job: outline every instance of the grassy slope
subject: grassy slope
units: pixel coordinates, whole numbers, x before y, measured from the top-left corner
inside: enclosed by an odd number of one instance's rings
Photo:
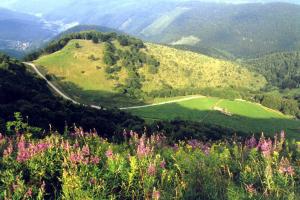
[[[129,100],[115,93],[114,88],[115,81],[107,79],[104,71],[106,65],[102,62],[103,54],[103,44],[94,45],[91,41],[83,40],[73,40],[62,50],[42,57],[35,62],[38,64],[44,73],[53,74],[57,77],[52,81],[67,94],[78,101],[85,103],[101,103],[105,104],[111,101],[111,97],[116,97],[121,103]],[[125,69],[123,69],[119,74],[120,82],[123,82],[127,76]],[[93,55],[98,59],[95,61],[87,58],[91,55]],[[79,43],[82,48],[75,48],[75,43]]]
[[[219,87],[234,86],[238,87],[242,86],[246,88],[259,89],[263,87],[266,83],[265,79],[261,76],[253,73],[235,63],[218,59],[216,59],[206,56],[188,51],[185,51],[160,45],[147,43],[147,45],[149,54],[153,55],[161,64],[158,73],[154,75],[144,72],[146,79],[144,86],[145,91],[154,90],[158,87],[162,87],[162,84],[166,84],[171,86],[174,88],[184,88],[195,87],[199,88],[208,87]],[[145,67],[143,71],[146,71]]]
[[[114,89],[115,84],[124,82],[127,77],[127,70],[122,67],[122,71],[118,73],[119,80],[108,80],[105,75],[105,65],[102,60],[103,56],[103,44],[94,44],[90,41],[80,40],[72,40],[66,47],[61,50],[50,55],[45,55],[34,62],[38,64],[44,73],[54,74],[57,78],[53,80],[54,84],[61,88],[64,92],[78,101],[85,103],[100,104],[107,106],[123,106],[140,104],[142,103],[116,93]],[[147,44],[146,53],[153,55],[161,64],[157,74],[149,74],[147,65],[140,69],[140,74],[144,75],[146,80],[143,84],[143,91],[148,92],[155,90],[159,90],[167,86],[178,89],[193,87],[192,88],[242,86],[251,89],[258,89],[265,85],[265,79],[261,76],[255,74],[245,69],[240,67],[235,63],[216,59],[187,51],[179,50],[159,45],[151,44]],[[87,58],[92,54],[98,59],[95,61]],[[116,42],[114,42],[115,47],[125,49]],[[76,48],[74,43],[79,43],[82,48]],[[151,98],[147,103],[152,103]]]
[[[130,110],[135,114],[150,120],[163,119],[168,120],[176,118],[201,122],[216,124],[243,131],[252,132],[259,132],[263,131],[268,134],[272,134],[281,130],[286,130],[292,137],[300,138],[299,134],[300,132],[300,122],[292,119],[291,118],[280,113],[269,109],[257,104],[238,100],[233,101],[215,98],[200,98],[176,103],[144,108]],[[216,106],[222,108],[226,108],[233,116],[228,116],[212,109]]]

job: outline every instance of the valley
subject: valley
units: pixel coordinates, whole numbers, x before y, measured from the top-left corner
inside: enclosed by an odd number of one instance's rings
[[[286,130],[290,138],[298,138],[298,133],[300,129],[299,121],[290,116],[263,106],[261,104],[237,99],[243,97],[243,92],[237,91],[248,91],[254,93],[266,86],[267,81],[255,71],[250,71],[245,67],[237,63],[213,58],[188,51],[179,50],[165,46],[145,42],[145,47],[140,49],[145,54],[136,54],[147,56],[156,60],[159,64],[154,72],[149,71],[149,63],[141,61],[135,72],[138,78],[140,88],[134,88],[135,93],[125,93],[116,86],[127,84],[131,72],[125,67],[121,67],[116,71],[108,73],[107,69],[112,69],[116,66],[124,66],[126,59],[121,57],[112,65],[104,61],[107,53],[107,42],[77,39],[72,39],[66,45],[56,52],[43,55],[33,62],[43,74],[64,94],[77,102],[97,108],[108,108],[115,107],[143,118],[150,123],[162,120],[172,120],[179,119],[229,128],[238,132],[256,133],[263,132],[268,134],[282,130]],[[121,45],[119,37],[113,36],[109,43],[117,54],[121,55],[122,51],[133,51],[126,45]],[[219,88],[220,98],[208,97],[213,93],[207,92],[211,90],[217,92],[218,90],[208,88]],[[199,94],[204,94],[204,96],[184,96],[192,93]],[[230,98],[230,91],[225,88],[233,88],[233,94]],[[96,34],[96,32],[81,32],[81,34]],[[228,92],[227,99],[221,97]],[[193,88],[193,90],[186,90],[186,88]]]
[[[9,200],[75,199],[148,200],[297,200],[300,193],[300,0],[111,0],[59,0],[0,0],[0,199]]]

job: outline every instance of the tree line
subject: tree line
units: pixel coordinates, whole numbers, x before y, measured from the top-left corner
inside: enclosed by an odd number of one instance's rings
[[[81,31],[83,32],[72,33],[64,35],[60,38],[49,43],[43,48],[31,53],[24,57],[25,62],[26,61],[30,61],[35,60],[40,56],[43,54],[50,54],[60,50],[65,47],[70,40],[77,39],[91,40],[95,43],[112,41],[113,39],[117,39],[120,43],[121,45],[126,46],[132,46],[136,48],[141,48],[145,47],[143,41],[126,35],[117,35],[119,34],[113,32],[111,33],[103,33],[96,31]]]

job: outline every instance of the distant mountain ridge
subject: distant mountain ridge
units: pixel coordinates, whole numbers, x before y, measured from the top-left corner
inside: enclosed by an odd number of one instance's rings
[[[116,29],[106,27],[97,25],[78,25],[73,27],[72,27],[62,32],[53,39],[55,39],[59,38],[67,34],[69,34],[84,31],[97,31],[105,33],[113,32],[116,33],[120,33],[122,32]]]
[[[170,44],[179,43],[181,40],[181,44],[194,50],[208,48],[214,48],[226,52],[234,57],[240,58],[249,57],[254,57],[270,53],[276,51],[283,51],[300,50],[300,6],[291,4],[281,3],[259,4],[244,4],[240,5],[218,4],[205,4],[197,2],[188,2],[176,7],[187,9],[177,17],[176,14],[172,20],[170,13],[163,15],[158,19],[147,27],[142,30],[137,34],[147,40]],[[162,20],[169,20],[167,27],[162,24]],[[160,20],[160,24],[156,25]]]
[[[48,24],[44,22],[39,18],[34,16],[0,8],[0,50],[9,54],[15,56],[19,57],[27,51],[33,48],[43,42],[52,38],[57,32],[58,26]]]
[[[240,58],[252,58],[274,52],[291,51],[300,50],[300,5],[296,5],[297,1],[283,1],[288,3],[270,3],[271,1],[242,1],[249,3],[241,4],[241,1],[235,1],[235,4],[229,4],[228,1],[217,1],[222,3],[211,3],[200,1],[163,0],[157,1],[144,0],[140,1],[134,0],[114,0],[110,1],[98,0],[81,1],[65,0],[57,2],[30,0],[23,2],[16,0],[11,1],[7,0],[0,3],[2,5],[14,9],[32,13],[36,15],[41,16],[47,21],[55,21],[62,24],[93,24],[122,31],[140,38],[147,41],[172,45],[176,47],[182,48],[199,52],[210,56],[233,59]],[[37,6],[42,4],[45,6]]]

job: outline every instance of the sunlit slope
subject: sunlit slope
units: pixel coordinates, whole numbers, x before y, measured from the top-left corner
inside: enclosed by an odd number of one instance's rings
[[[174,103],[130,110],[131,112],[148,120],[169,120],[178,118],[188,120],[206,123],[219,125],[241,131],[256,133],[263,132],[267,134],[272,134],[281,130],[286,130],[291,136],[300,138],[300,120],[295,120],[277,111],[275,111],[254,103],[238,100],[234,100],[234,101],[216,98],[201,97],[201,98]]]
[[[68,43],[68,45],[61,50],[49,55],[42,56],[35,62],[45,74],[50,74],[53,76],[51,81],[64,92],[73,98],[83,103],[100,103],[105,104],[106,101],[113,102],[108,99],[118,96],[118,101],[123,101],[123,98],[118,95],[114,89],[116,82],[115,80],[111,80],[106,77],[105,70],[105,65],[103,62],[103,44],[95,44],[87,40],[73,40]],[[119,73],[119,82],[123,82],[127,76],[126,70],[122,69]],[[80,44],[80,48],[76,48],[76,43]],[[95,60],[88,58],[93,55]]]
[[[235,63],[223,60],[213,58],[193,52],[181,50],[160,45],[147,43],[147,45],[149,54],[153,55],[156,59],[160,61],[160,65],[158,73],[153,75],[146,72],[144,72],[146,79],[144,86],[144,90],[148,91],[155,90],[155,88],[167,86],[178,89],[179,88],[185,88],[224,87],[234,86],[235,87],[242,87],[250,89],[260,89],[266,84],[266,80],[261,75],[255,74]]]
[[[91,41],[85,40],[71,40],[63,49],[52,54],[42,56],[35,62],[44,73],[52,75],[52,81],[66,93],[77,100],[86,103],[121,106],[140,104],[144,103],[151,102],[151,98],[145,98],[148,100],[137,100],[122,94],[116,89],[116,85],[123,85],[128,77],[128,71],[122,64],[122,59],[115,64],[121,67],[120,71],[114,74],[115,78],[112,79],[108,77],[105,68],[108,67],[103,61],[104,49],[104,43],[100,43],[96,44]],[[179,50],[161,45],[151,44],[146,44],[146,48],[141,50],[148,55],[154,57],[160,64],[156,73],[150,73],[146,63],[138,71],[142,86],[142,91],[146,95],[153,91],[158,91],[164,89],[182,89],[195,88],[218,87],[241,87],[253,90],[259,89],[264,86],[266,82],[263,77],[247,70],[232,62],[216,59],[188,51]],[[117,50],[130,51],[130,48],[122,46],[116,40],[112,42]]]

